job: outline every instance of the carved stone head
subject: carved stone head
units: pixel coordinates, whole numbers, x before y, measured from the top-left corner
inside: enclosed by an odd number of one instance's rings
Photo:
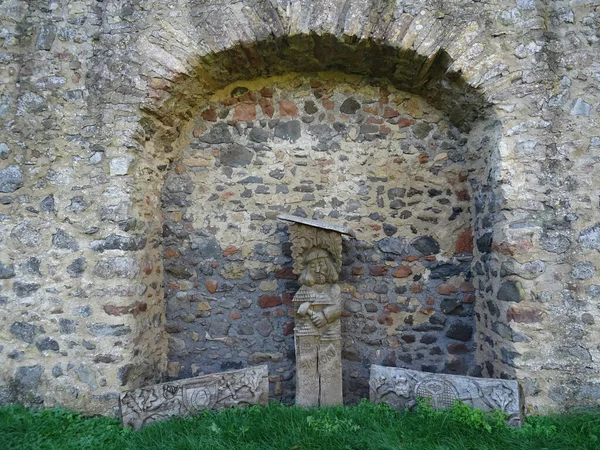
[[[338,283],[338,273],[334,264],[333,259],[328,251],[317,247],[313,247],[304,258],[304,268],[299,278],[299,283],[308,286]]]

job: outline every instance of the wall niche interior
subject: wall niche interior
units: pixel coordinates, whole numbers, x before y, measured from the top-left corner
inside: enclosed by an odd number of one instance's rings
[[[290,243],[286,224],[276,218],[279,213],[289,213],[351,226],[356,232],[357,240],[346,241],[341,282],[346,301],[342,320],[345,401],[352,402],[368,394],[368,365],[379,364],[427,371],[478,375],[474,354],[473,222],[477,226],[476,211],[471,207],[484,195],[481,183],[488,161],[480,138],[470,137],[420,96],[398,90],[387,80],[330,72],[288,75],[235,82],[216,92],[182,128],[177,156],[172,159],[162,192],[163,236],[167,330],[169,336],[168,377],[180,378],[268,362],[276,399],[293,400],[294,368],[292,296],[299,286],[291,269]]]

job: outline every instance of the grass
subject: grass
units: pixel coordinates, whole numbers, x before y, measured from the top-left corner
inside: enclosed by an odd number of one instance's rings
[[[279,449],[283,450],[334,449],[416,449],[470,450],[501,449],[600,450],[600,412],[564,416],[528,417],[520,431],[505,425],[500,415],[489,416],[460,404],[446,411],[436,411],[423,404],[414,411],[397,411],[384,405],[374,405],[365,401],[358,406],[315,409],[305,409],[284,406],[275,403],[268,406],[207,412],[191,418],[171,420],[154,424],[137,431],[122,428],[117,420],[103,417],[88,418],[64,409],[40,410],[27,410],[21,406],[11,405],[0,408],[0,448],[4,450],[83,449],[144,449],[210,450],[227,449]]]

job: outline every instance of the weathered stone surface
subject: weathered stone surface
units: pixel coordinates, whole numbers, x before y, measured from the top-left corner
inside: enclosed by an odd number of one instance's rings
[[[172,417],[187,417],[198,413],[204,410],[225,408],[243,405],[265,405],[268,401],[269,386],[268,377],[268,367],[264,365],[245,369],[208,375],[155,385],[121,394],[120,399],[122,425],[138,429],[145,425]]]
[[[11,334],[12,334],[19,339],[27,343],[33,343],[34,339],[38,334],[43,333],[43,328],[33,324],[24,322],[16,322],[11,325],[10,330]]]
[[[510,302],[521,302],[524,298],[525,294],[521,286],[520,282],[508,281],[504,281],[500,287],[497,296],[498,300]]]
[[[23,186],[23,174],[20,168],[16,166],[10,166],[4,169],[0,169],[0,193],[10,193],[14,192],[19,189]]]
[[[596,224],[590,227],[583,230],[580,234],[579,239],[583,247],[600,251],[600,223],[596,223]]]
[[[421,236],[411,241],[410,245],[420,252],[425,256],[429,255],[433,255],[439,253],[440,249],[439,243],[434,239],[430,236]]]
[[[523,406],[518,382],[514,380],[488,379],[444,374],[435,374],[404,369],[371,365],[369,384],[370,400],[374,403],[384,402],[393,407],[400,410],[413,407],[417,404],[417,398],[428,398],[435,409],[449,408],[455,400],[459,400],[474,408],[489,412],[497,409],[507,414],[507,422],[513,426],[520,427],[522,422]]]
[[[14,265],[8,265],[1,262],[0,263],[0,279],[6,279],[13,278],[15,275]]]
[[[133,258],[119,257],[107,258],[99,261],[96,265],[93,271],[93,274],[104,279],[117,278],[132,278],[136,276],[139,270],[138,262]]]

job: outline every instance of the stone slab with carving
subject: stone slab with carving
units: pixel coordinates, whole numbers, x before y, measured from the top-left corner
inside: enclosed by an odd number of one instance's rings
[[[215,409],[245,405],[266,404],[268,400],[269,387],[268,382],[268,369],[266,365],[244,369],[207,375],[159,384],[127,392],[121,394],[120,401],[122,424],[136,429],[153,422],[176,416],[181,417],[189,416],[206,409]]]
[[[486,411],[498,409],[508,414],[508,423],[517,427],[521,426],[522,414],[522,399],[520,395],[518,382],[514,380],[488,379],[454,375],[428,373],[405,369],[372,365],[370,372],[370,400],[374,403],[384,402],[397,409],[410,408],[416,404],[416,398],[430,398],[432,406],[438,409],[450,407],[454,400],[459,400],[473,407]]]

